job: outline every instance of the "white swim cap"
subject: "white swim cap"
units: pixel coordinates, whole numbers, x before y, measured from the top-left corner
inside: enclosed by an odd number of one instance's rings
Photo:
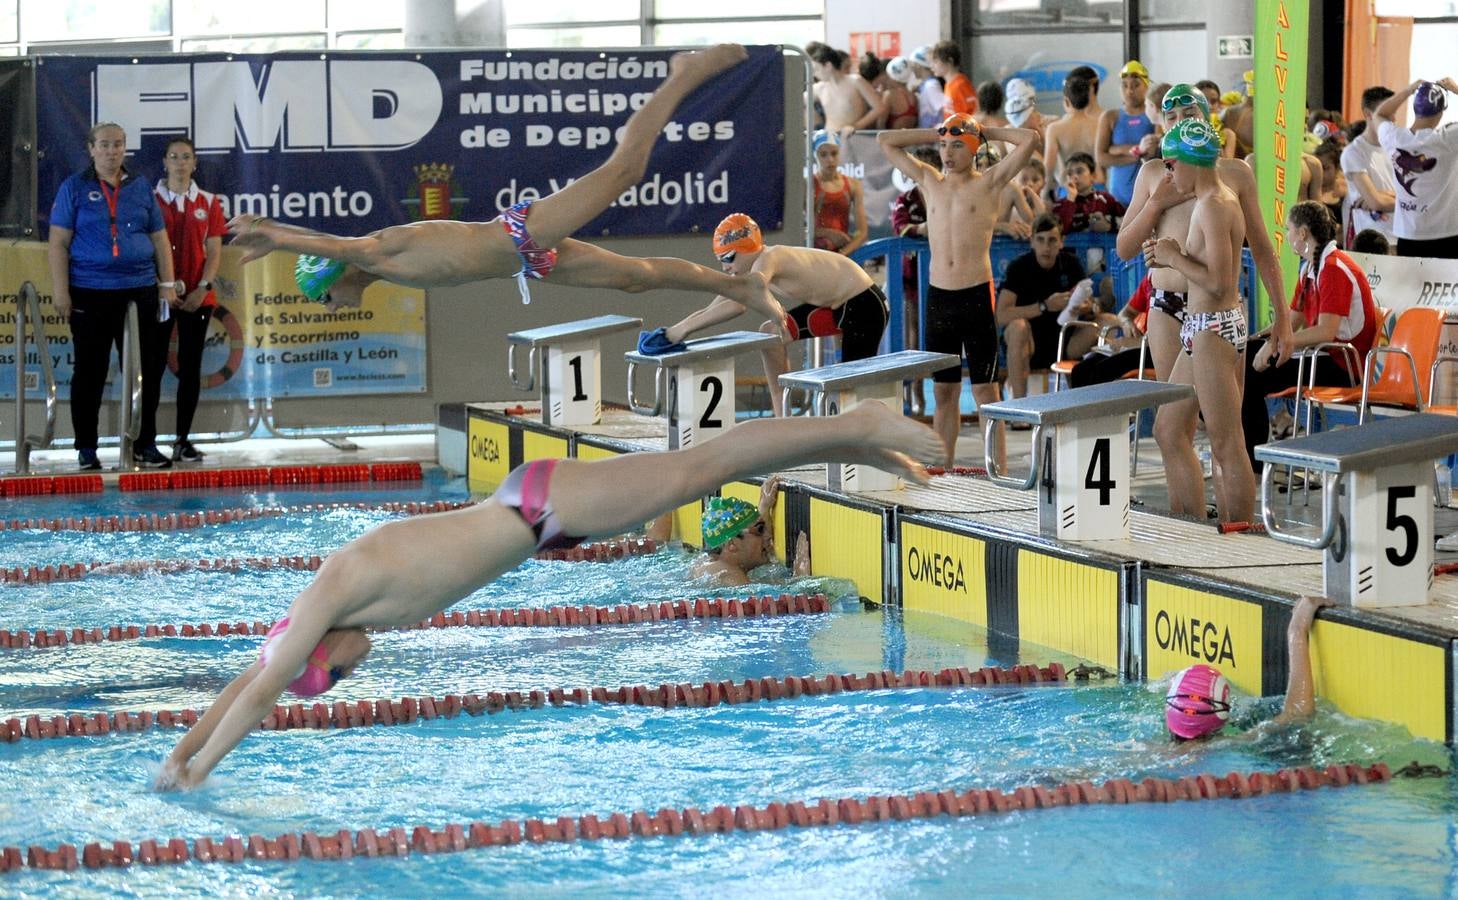
[[[1030,83],[1020,78],[1013,78],[1007,82],[1004,88],[1005,97],[1003,111],[1011,125],[1021,127],[1031,115],[1036,105],[1036,92]]]
[[[886,65],[885,70],[888,75],[893,79],[900,82],[906,82],[913,77],[910,64],[906,58],[901,56],[895,56]]]

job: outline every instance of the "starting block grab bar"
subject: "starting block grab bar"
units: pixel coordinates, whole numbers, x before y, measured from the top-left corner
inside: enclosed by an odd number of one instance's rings
[[[1145,408],[1192,398],[1195,390],[1188,385],[1133,380],[1120,381],[984,405],[978,410],[984,420],[984,457],[989,477],[995,484],[1020,490],[1039,488],[1038,514],[1040,534],[1067,540],[1127,539],[1129,528],[1130,455],[1124,451],[1130,417]],[[1000,421],[1032,425],[1031,465],[1025,477],[1010,476],[1000,469],[994,428]]]
[[[1266,464],[1261,479],[1261,516],[1269,534],[1282,542],[1323,551],[1324,592],[1338,603],[1369,608],[1427,604],[1433,575],[1433,460],[1458,452],[1458,417],[1422,413],[1379,420],[1256,447],[1255,456]],[[1271,496],[1274,470],[1278,465],[1319,473],[1322,479],[1322,520],[1315,536],[1278,528]]]
[[[812,408],[817,415],[833,415],[862,399],[895,400],[903,382],[925,378],[942,369],[960,365],[960,357],[949,354],[918,350],[906,350],[897,352],[785,374],[779,377],[785,408],[789,409],[790,391],[799,388],[812,396]],[[831,397],[842,398],[839,402]]]
[[[615,315],[597,317],[517,332],[508,335],[508,377],[513,386],[522,391],[539,390],[543,423],[552,426],[596,424],[601,418],[601,339],[609,334],[640,329],[642,322],[640,318]],[[520,367],[517,351],[519,347],[528,347],[528,355],[525,373]]]

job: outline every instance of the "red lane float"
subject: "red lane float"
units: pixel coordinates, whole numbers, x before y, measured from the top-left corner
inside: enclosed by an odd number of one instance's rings
[[[732,600],[726,604],[721,598],[671,601],[614,607],[566,607],[497,609],[445,612],[407,627],[370,629],[378,632],[463,627],[565,627],[633,624],[680,619],[769,617],[829,613],[831,603],[825,595],[783,594]],[[111,625],[105,628],[66,628],[11,631],[0,628],[0,648],[18,649],[133,640],[150,637],[206,637],[236,635],[265,635],[272,623],[255,622],[182,624]],[[317,570],[322,563],[319,557],[283,557],[263,559],[205,561],[198,569],[234,571],[246,567]],[[64,580],[60,571],[48,566],[34,580]]]
[[[703,708],[846,692],[933,687],[1058,684],[1066,681],[1065,669],[1055,662],[1046,668],[1023,666],[1007,669],[945,669],[938,671],[876,672],[862,677],[848,674],[798,677],[746,679],[741,685],[731,681],[670,684],[536,690],[402,698],[277,705],[257,728],[270,731],[386,726],[458,716],[462,711],[471,716],[571,704],[629,705],[667,709],[678,707]],[[0,720],[0,742],[76,737],[193,725],[201,716],[199,710],[155,711],[59,715],[47,718],[36,715]]]
[[[950,468],[939,466],[927,466],[926,470],[930,476],[940,476],[985,477],[987,473],[986,467],[974,466],[954,466]]]
[[[24,868],[54,870],[124,868],[137,863],[149,866],[253,860],[338,860],[361,856],[400,856],[449,853],[515,844],[705,835],[884,822],[986,815],[1078,805],[1240,799],[1251,795],[1249,785],[1280,785],[1272,790],[1289,791],[1388,782],[1394,775],[1384,763],[1333,765],[1324,770],[1305,767],[1269,773],[1188,776],[1177,780],[1150,778],[1140,784],[1149,788],[1132,794],[1128,779],[1108,780],[1101,786],[1086,781],[1052,785],[1024,785],[1005,793],[998,789],[924,791],[915,794],[768,803],[764,806],[720,804],[706,813],[695,807],[568,817],[446,824],[440,831],[427,825],[349,831],[285,833],[273,839],[258,835],[187,839],[143,840],[135,845],[127,841],[87,843],[79,853],[74,845],[62,844],[54,850],[41,846],[0,848],[0,873]]]
[[[176,574],[202,570],[227,570],[289,568],[317,571],[321,564],[321,556],[297,557],[260,557],[189,560],[143,560],[116,562],[65,563],[57,565],[0,568],[0,583],[29,584],[79,580],[92,573],[105,575],[152,574]],[[600,542],[582,545],[569,551],[553,551],[536,554],[534,558],[544,560],[602,562],[655,553],[658,547],[652,539],[621,539],[616,541]]]
[[[387,503],[339,502],[283,507],[261,507],[222,509],[196,513],[175,513],[126,516],[104,515],[0,520],[0,530],[34,530],[104,532],[144,532],[181,530],[296,514],[306,514],[345,509],[418,515],[455,510],[475,505],[470,501],[435,501],[431,502],[391,502]]]

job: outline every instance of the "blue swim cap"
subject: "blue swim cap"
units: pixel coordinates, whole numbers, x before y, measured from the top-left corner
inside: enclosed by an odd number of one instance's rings
[[[1414,94],[1412,103],[1415,116],[1421,118],[1442,114],[1447,105],[1445,89],[1439,85],[1431,82],[1423,81]]]
[[[1164,158],[1203,168],[1213,168],[1220,156],[1221,140],[1210,124],[1203,119],[1185,119],[1180,121],[1165,134],[1161,142],[1161,151]]]
[[[829,143],[838,147],[840,143],[838,135],[834,133],[822,129],[816,131],[812,136],[812,155],[818,152],[819,148],[824,144]]]

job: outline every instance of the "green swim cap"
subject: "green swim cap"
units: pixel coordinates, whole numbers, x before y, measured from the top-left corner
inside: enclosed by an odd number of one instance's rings
[[[1171,86],[1165,95],[1161,103],[1162,111],[1168,113],[1176,110],[1181,107],[1196,106],[1200,108],[1203,118],[1208,120],[1210,116],[1210,108],[1208,99],[1203,92],[1188,83],[1178,83]]]
[[[344,274],[346,266],[341,262],[310,254],[298,256],[294,270],[295,280],[301,291],[308,299],[322,302],[330,287]]]
[[[1164,158],[1203,168],[1214,168],[1220,155],[1221,143],[1219,136],[1208,122],[1198,119],[1185,119],[1180,121],[1165,134],[1161,142],[1161,151]]]
[[[730,497],[714,497],[709,499],[701,518],[704,546],[705,550],[714,550],[741,534],[746,528],[759,518],[759,511],[755,506],[743,500]]]

